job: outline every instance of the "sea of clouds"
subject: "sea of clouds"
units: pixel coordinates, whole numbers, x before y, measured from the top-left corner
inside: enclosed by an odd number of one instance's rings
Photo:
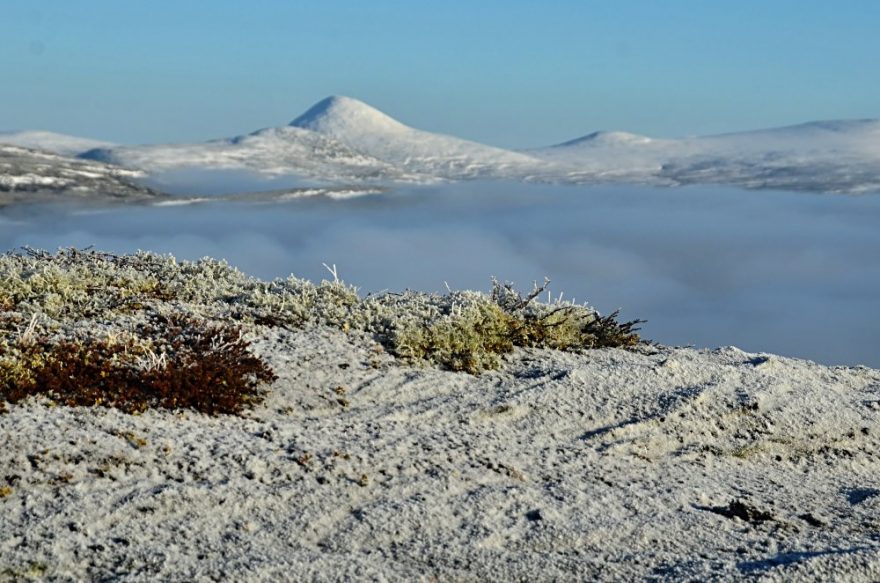
[[[824,195],[700,186],[670,189],[627,186],[571,187],[488,182],[395,188],[387,193],[346,200],[316,198],[269,204],[221,202],[183,206],[100,209],[40,206],[8,209],[0,214],[0,251],[28,245],[36,248],[85,247],[120,253],[143,249],[192,260],[204,256],[224,258],[247,273],[264,278],[294,275],[311,279],[330,277],[321,263],[336,264],[341,277],[366,292],[405,288],[443,292],[446,282],[453,288],[489,289],[491,276],[513,281],[526,292],[535,280],[550,276],[552,294],[588,302],[604,313],[622,307],[622,318],[644,318],[643,336],[666,344],[707,346],[736,345],[743,349],[803,357],[831,364],[865,364],[880,368],[880,234],[880,197]],[[196,193],[191,179],[179,192]],[[225,190],[238,192],[246,186],[238,183]],[[204,183],[201,190],[222,190]]]

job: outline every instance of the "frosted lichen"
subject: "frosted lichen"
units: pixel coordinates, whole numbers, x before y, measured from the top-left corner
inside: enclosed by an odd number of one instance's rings
[[[566,302],[544,303],[536,301],[546,284],[524,298],[510,285],[494,281],[492,294],[467,291],[432,294],[412,292],[359,296],[356,289],[335,278],[315,284],[293,277],[266,282],[247,276],[227,263],[207,258],[194,262],[178,262],[172,257],[143,252],[122,256],[70,249],[53,254],[28,249],[0,256],[0,393],[11,401],[39,391],[69,404],[108,404],[129,410],[182,404],[210,412],[236,412],[244,405],[258,401],[256,385],[273,377],[270,370],[248,352],[241,331],[257,332],[261,326],[297,327],[319,325],[371,334],[396,356],[411,364],[424,363],[473,374],[499,367],[502,356],[517,346],[572,350],[612,346],[625,347],[639,343],[634,322],[618,323],[614,314],[603,317],[590,307]],[[189,378],[203,384],[230,383],[241,389],[240,399],[229,397],[227,405],[219,407],[181,395],[168,397],[163,390],[196,391]],[[68,383],[69,371],[77,370],[83,377]],[[148,378],[151,389],[124,387],[144,384]],[[238,376],[223,373],[222,366],[238,371]]]

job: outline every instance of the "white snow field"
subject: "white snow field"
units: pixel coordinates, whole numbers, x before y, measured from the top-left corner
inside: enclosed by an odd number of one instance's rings
[[[0,133],[0,144],[5,144],[46,151],[66,156],[74,156],[90,149],[115,146],[110,142],[78,137],[46,131],[5,131]]]
[[[661,347],[595,350],[579,354],[517,349],[498,370],[478,376],[400,365],[370,338],[318,326],[296,331],[259,328],[248,336],[278,375],[267,401],[242,417],[150,411],[134,416],[103,408],[71,408],[34,402],[10,406],[0,417],[0,580],[229,581],[315,580],[601,581],[878,581],[880,573],[880,370],[837,367],[726,348],[713,350]]]
[[[131,168],[138,168],[153,172],[159,172],[178,168],[215,169],[244,169],[270,174],[297,174],[304,177],[328,180],[350,180],[425,181],[431,177],[408,175],[392,165],[367,154],[355,151],[333,138],[300,128],[286,126],[260,130],[248,135],[212,141],[202,144],[180,144],[145,146],[126,146],[93,150],[82,154],[87,158],[99,160]]]
[[[632,181],[670,185],[705,183],[726,183],[752,188],[854,193],[880,190],[880,120],[843,120],[814,122],[774,129],[681,139],[656,139],[619,132],[597,132],[563,144],[529,152],[534,155],[572,169],[567,175],[568,180],[588,182],[603,178],[613,181]]]
[[[245,169],[271,175],[294,174],[307,178],[335,182],[364,181],[422,183],[453,180],[492,179],[563,183],[593,183],[622,182],[669,186],[712,183],[736,185],[754,189],[773,189],[855,194],[880,190],[880,120],[821,121],[781,128],[702,137],[658,139],[621,132],[595,132],[563,144],[537,149],[512,151],[411,128],[363,102],[347,97],[328,97],[286,126],[263,129],[246,135],[195,144],[84,147],[77,152],[84,157],[156,173],[178,168]],[[29,139],[28,144],[71,153],[78,149],[76,142],[51,136],[41,143],[34,132],[0,137],[0,142]]]

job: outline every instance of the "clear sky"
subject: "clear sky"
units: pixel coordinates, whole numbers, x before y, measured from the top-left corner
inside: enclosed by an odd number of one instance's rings
[[[44,129],[123,142],[196,141],[287,123],[319,99],[335,93],[360,98],[410,125],[507,147],[539,146],[567,140],[598,129],[624,130],[659,136],[702,134],[774,126],[818,119],[880,117],[880,1],[874,0],[601,0],[447,0],[440,2],[389,0],[0,0],[0,129]]]

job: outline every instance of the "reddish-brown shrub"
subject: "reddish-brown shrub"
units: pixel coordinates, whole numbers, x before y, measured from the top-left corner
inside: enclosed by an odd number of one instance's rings
[[[35,344],[27,348],[33,362],[40,362],[28,379],[7,382],[7,386],[0,388],[0,396],[12,403],[30,396],[41,395],[68,406],[100,406],[113,407],[132,413],[151,408],[190,409],[209,414],[238,413],[262,400],[263,393],[259,386],[276,378],[266,363],[248,351],[249,344],[242,339],[238,329],[179,316],[154,318],[153,322],[138,332],[152,340],[161,356],[150,366],[138,365],[132,345],[103,339],[89,339],[47,344]],[[39,358],[33,358],[35,351],[43,351]]]

